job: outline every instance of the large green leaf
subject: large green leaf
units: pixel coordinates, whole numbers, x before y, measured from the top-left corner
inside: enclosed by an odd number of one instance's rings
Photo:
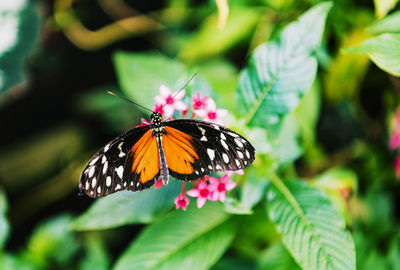
[[[0,6],[0,31],[1,35],[0,48],[0,93],[12,87],[14,84],[22,82],[25,78],[24,69],[26,58],[38,40],[39,26],[39,19],[34,1],[11,1],[13,0],[5,1],[3,0]]]
[[[258,270],[267,270],[271,269],[276,270],[299,270],[300,268],[293,258],[287,250],[285,246],[280,242],[279,242],[272,245],[265,250],[261,255],[258,262]]]
[[[177,90],[184,85],[187,78],[184,66],[178,61],[169,58],[161,54],[153,53],[132,53],[119,51],[114,54],[113,59],[117,74],[119,83],[124,93],[128,96],[142,105],[151,109],[152,105],[154,102],[154,96],[158,94],[160,85],[163,84],[169,87],[172,91]]]
[[[304,14],[296,21],[288,25],[282,32],[277,39],[266,43],[259,46],[251,56],[247,67],[241,72],[239,80],[238,91],[240,103],[246,113],[246,117],[247,123],[264,127],[267,127],[280,121],[281,117],[285,115],[297,106],[302,96],[311,86],[316,75],[317,67],[316,51],[320,45],[323,31],[327,14],[332,5],[329,1],[316,6]]]
[[[399,11],[387,16],[382,19],[375,22],[368,28],[369,32],[373,33],[373,34],[394,33],[400,33],[400,11]]]
[[[131,245],[118,260],[114,269],[120,270],[125,269],[207,269],[224,253],[234,236],[235,232],[232,222],[224,223],[229,219],[230,215],[224,212],[218,204],[214,203],[208,203],[202,209],[197,209],[193,200],[186,211],[173,211],[162,219],[146,228]]]
[[[178,195],[181,184],[177,181],[171,181],[168,185],[158,189],[154,188],[139,192],[122,191],[103,198],[98,199],[87,211],[73,222],[73,228],[76,230],[94,230],[112,228],[128,224],[143,223],[148,223],[152,221],[158,216],[173,206],[174,202],[174,198]]]
[[[353,241],[350,234],[346,229],[345,223],[343,219],[334,208],[323,192],[315,188],[310,188],[306,183],[299,181],[288,181],[285,186],[282,181],[272,181],[267,194],[267,207],[269,216],[276,225],[279,232],[281,233],[283,242],[294,258],[303,269],[355,269],[355,250]]]
[[[346,52],[357,53],[367,53],[371,60],[378,66],[385,71],[395,76],[400,76],[400,34],[383,34],[378,36],[371,38],[367,40],[357,47],[353,48],[346,49]]]

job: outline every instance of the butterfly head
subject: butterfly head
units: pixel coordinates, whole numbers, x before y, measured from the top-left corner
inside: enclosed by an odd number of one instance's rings
[[[156,127],[160,127],[162,124],[162,115],[158,112],[153,112],[150,117],[153,125]]]

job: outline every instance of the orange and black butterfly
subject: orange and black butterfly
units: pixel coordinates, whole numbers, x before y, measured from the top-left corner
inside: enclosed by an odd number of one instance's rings
[[[168,183],[169,175],[183,181],[195,180],[218,171],[234,171],[243,169],[250,165],[255,158],[255,151],[253,146],[241,135],[225,127],[204,121],[184,119],[168,121],[163,121],[160,113],[154,111],[151,115],[151,124],[147,126],[141,126],[130,130],[109,142],[106,146],[93,156],[84,169],[80,179],[79,189],[94,198],[105,196],[118,191],[125,190],[137,191],[151,187],[161,175],[164,186]]]

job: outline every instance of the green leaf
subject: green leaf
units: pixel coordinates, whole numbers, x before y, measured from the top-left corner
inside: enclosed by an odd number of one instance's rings
[[[371,38],[365,41],[360,45],[353,48],[349,48],[344,51],[354,53],[367,53],[371,60],[379,67],[385,71],[395,76],[400,76],[400,34],[384,34]]]
[[[106,249],[105,250],[104,244],[98,234],[93,234],[88,237],[85,245],[86,249],[86,255],[82,261],[80,265],[80,270],[89,270],[93,269],[100,270],[104,269],[105,270],[110,269],[110,259]]]
[[[33,233],[27,245],[27,249],[26,254],[34,259],[35,262],[44,266],[50,262],[54,261],[61,265],[63,265],[70,260],[78,250],[79,246],[77,240],[73,234],[69,229],[70,223],[72,218],[68,215],[62,215],[51,219],[50,219],[39,226]]]
[[[183,47],[179,57],[187,61],[194,61],[207,58],[210,58],[216,55],[223,53],[248,37],[252,32],[260,18],[260,10],[243,7],[238,8],[232,7],[230,11],[226,25],[222,30],[218,28],[217,14],[213,14],[206,18],[200,28],[196,33]]]
[[[4,192],[1,188],[0,190],[0,250],[3,248],[8,236],[10,230],[10,226],[6,215],[8,207],[7,202],[7,200]]]
[[[375,22],[368,28],[369,32],[373,34],[394,33],[400,33],[400,11],[398,11],[394,13],[387,16],[382,19]]]
[[[124,93],[135,101],[142,105],[151,109],[154,102],[154,96],[158,94],[160,85],[163,84],[169,87],[173,91],[179,90],[185,83],[188,78],[186,75],[185,68],[181,62],[156,53],[132,53],[119,51],[114,54],[113,59],[119,83]]]
[[[375,13],[378,18],[382,18],[383,17],[391,10],[395,7],[399,0],[374,0],[375,8]]]
[[[267,195],[267,207],[269,216],[276,225],[278,230],[282,236],[282,241],[300,266],[304,269],[355,269],[355,250],[353,241],[350,234],[346,229],[345,223],[343,219],[334,208],[324,193],[317,189],[309,187],[306,183],[299,181],[289,181],[284,184],[281,180],[273,179]]]
[[[316,76],[317,66],[316,51],[320,45],[326,17],[332,5],[329,1],[316,6],[304,14],[296,21],[290,24],[285,28],[277,39],[266,43],[259,46],[251,56],[247,67],[241,72],[239,80],[238,90],[240,105],[246,113],[246,122],[252,125],[257,125],[263,127],[268,127],[279,122],[282,116],[286,115],[297,106],[302,96],[311,86]]]
[[[35,4],[31,1],[2,1],[2,5],[0,7],[0,31],[1,35],[0,50],[0,93],[12,87],[14,84],[22,82],[25,78],[25,61],[30,52],[36,44],[39,35],[39,18]]]
[[[72,225],[74,230],[95,230],[112,228],[122,226],[128,224],[145,223],[149,223],[173,206],[175,197],[179,194],[181,183],[177,181],[172,181],[167,185],[159,189],[153,188],[139,192],[122,191],[108,196],[104,198],[97,199],[93,205],[82,215],[74,220]]]
[[[270,269],[279,270],[299,270],[300,268],[283,244],[279,242],[274,244],[266,249],[261,255],[259,260],[257,269],[261,270],[265,269],[266,270]]]
[[[118,270],[129,269],[208,269],[223,253],[228,247],[235,233],[234,227],[231,222],[224,223],[229,219],[230,215],[224,212],[218,204],[214,203],[209,203],[199,210],[196,207],[193,200],[186,211],[173,211],[162,219],[146,228],[130,246],[118,260],[114,269]]]

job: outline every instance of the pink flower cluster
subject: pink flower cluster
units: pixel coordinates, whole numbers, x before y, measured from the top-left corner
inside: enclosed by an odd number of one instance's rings
[[[205,204],[207,200],[224,202],[226,195],[226,191],[232,190],[236,186],[235,182],[229,181],[233,172],[228,172],[219,179],[211,176],[206,176],[198,180],[194,181],[194,188],[185,192],[186,187],[186,183],[183,184],[181,192],[174,200],[177,209],[181,208],[185,211],[189,203],[189,199],[186,195],[197,198],[197,207],[200,208]],[[153,111],[161,113],[165,119],[172,119],[174,112],[178,111],[182,112],[181,118],[185,117],[189,111],[189,107],[182,100],[185,95],[185,90],[173,93],[166,85],[160,85],[160,94],[154,98],[155,102],[153,109]],[[223,126],[222,118],[227,115],[227,110],[223,109],[218,109],[215,102],[212,98],[205,96],[201,97],[200,93],[198,93],[191,98],[192,112],[190,118],[199,117],[204,121],[215,123]],[[161,178],[155,182],[155,188],[161,188],[163,184]],[[142,120],[141,126],[152,124],[143,119]],[[237,174],[243,174],[243,170],[239,170]]]
[[[400,106],[397,110],[396,114],[391,123],[391,130],[392,128],[391,134],[392,132],[389,143],[389,147],[393,150],[399,150],[400,148]],[[398,153],[396,157],[395,166],[395,173],[397,178],[399,179],[400,177],[400,154]]]

